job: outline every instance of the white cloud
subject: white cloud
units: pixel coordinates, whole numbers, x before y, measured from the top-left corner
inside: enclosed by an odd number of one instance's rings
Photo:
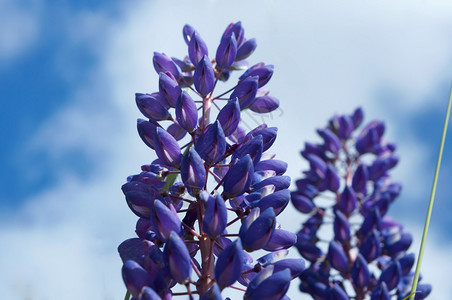
[[[139,115],[132,96],[136,92],[152,92],[157,90],[157,78],[152,65],[152,51],[158,51],[181,57],[187,49],[181,37],[181,27],[188,22],[200,31],[213,53],[222,31],[230,21],[242,20],[248,36],[257,37],[259,46],[251,62],[263,61],[275,64],[276,72],[269,88],[282,102],[283,116],[270,122],[279,127],[279,136],[274,151],[290,163],[289,176],[299,177],[302,163],[298,153],[303,141],[315,139],[313,128],[324,125],[328,117],[334,112],[350,112],[356,105],[362,105],[370,118],[389,119],[389,127],[397,126],[397,119],[387,111],[402,108],[408,112],[421,110],[432,101],[426,101],[447,73],[452,45],[449,38],[451,32],[450,3],[438,1],[427,5],[422,2],[360,1],[337,4],[331,1],[322,6],[309,2],[293,1],[283,6],[272,1],[258,2],[230,1],[226,3],[212,1],[198,7],[188,3],[177,3],[177,10],[167,2],[138,3],[136,7],[123,10],[124,18],[116,21],[93,15],[85,16],[84,31],[75,38],[91,42],[100,53],[102,63],[87,76],[91,83],[78,89],[71,104],[41,126],[30,146],[33,151],[40,148],[56,161],[73,149],[79,149],[93,161],[90,179],[80,178],[64,169],[59,172],[61,178],[55,187],[31,198],[24,208],[5,218],[1,228],[0,289],[6,299],[77,299],[88,294],[95,299],[122,299],[124,290],[120,277],[120,263],[115,248],[124,239],[133,235],[135,217],[127,209],[119,189],[125,177],[139,170],[139,165],[152,161],[152,155],[140,141],[135,128],[135,120]],[[399,142],[401,156],[421,159],[429,149],[411,146],[417,142],[410,135],[389,137]],[[379,104],[377,96],[379,89],[389,87],[402,95],[399,103]],[[415,178],[417,164],[405,164],[400,167],[399,179],[409,182],[423,182],[425,178]],[[447,284],[438,279],[431,267],[424,272],[426,280],[435,284],[437,299],[447,290]],[[286,228],[297,230],[299,215],[288,211],[281,221]],[[442,250],[423,261],[437,267],[440,258],[446,260],[447,252]],[[433,249],[449,249],[452,243],[434,239]],[[102,28],[102,41],[96,41],[91,32],[99,32],[99,23]],[[297,282],[293,282],[291,292],[295,299]]]
[[[37,39],[39,31],[39,8],[36,1],[29,1],[25,4],[15,1],[8,0],[0,2],[0,62],[7,61],[14,59],[27,50]]]

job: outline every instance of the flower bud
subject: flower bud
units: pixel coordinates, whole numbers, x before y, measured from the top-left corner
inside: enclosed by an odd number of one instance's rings
[[[191,262],[191,258],[187,248],[185,244],[176,232],[172,231],[165,245],[164,251],[164,255],[166,263],[169,269],[171,275],[177,282],[182,284],[187,282],[190,279],[192,267]]]
[[[406,255],[402,257],[398,260],[401,267],[402,273],[403,277],[404,276],[408,275],[415,261],[415,257],[414,253],[409,253],[411,254],[406,254]]]
[[[173,75],[170,73],[165,73],[161,72],[163,73],[159,73],[159,93],[163,96],[170,107],[176,107],[178,98],[179,98],[181,91],[181,89]]]
[[[202,295],[200,299],[201,300],[223,300],[223,298],[221,295],[221,291],[218,285],[219,284],[214,283],[209,289],[209,290]]]
[[[150,218],[152,227],[160,240],[165,241],[169,238],[171,232],[173,231],[180,235],[181,232],[181,222],[176,212],[170,203],[170,208],[169,208],[159,200],[155,200],[152,209]]]
[[[176,119],[180,126],[188,132],[192,132],[196,128],[198,116],[197,108],[193,99],[189,96],[187,92],[182,91],[178,99],[176,107]]]
[[[270,159],[268,160],[259,161],[259,162],[255,167],[255,171],[265,171],[270,170],[275,172],[275,175],[283,175],[286,171],[288,166],[286,162],[280,160]]]
[[[215,77],[213,69],[209,59],[207,56],[203,56],[201,60],[197,63],[194,74],[193,79],[194,84],[196,89],[202,96],[206,96],[208,94],[213,90],[215,79]]]
[[[143,288],[139,296],[138,300],[162,300],[162,299],[153,289],[149,287],[144,287],[146,288]]]
[[[174,137],[167,132],[163,128],[158,127],[155,132],[154,139],[154,146],[156,153],[158,157],[165,165],[178,168],[180,164],[182,155],[178,144]]]
[[[363,217],[365,217],[363,222],[358,232],[361,236],[365,236],[374,229],[380,227],[381,216],[378,207],[376,207],[367,215]]]
[[[362,122],[364,117],[364,115],[363,111],[361,107],[358,107],[353,113],[351,117],[353,122],[354,126],[355,129],[359,127],[359,126]]]
[[[352,119],[348,116],[340,116],[338,120],[338,126],[339,124],[337,135],[338,133],[338,137],[342,139],[348,139],[353,131],[354,127],[354,125]]]
[[[147,193],[140,191],[130,191],[125,193],[126,200],[129,207],[132,211],[135,214],[139,217],[145,218],[149,217],[151,213],[151,209],[153,205],[153,199],[149,193]]]
[[[125,262],[128,260],[132,260],[138,264],[143,267],[146,265],[146,260],[149,253],[151,249],[154,244],[150,241],[138,238],[131,238],[121,243],[118,247],[118,251],[122,261]]]
[[[228,172],[225,176],[223,185],[225,198],[231,198],[236,197],[241,195],[249,189],[252,180],[252,176],[254,172],[253,168],[253,164],[249,155],[247,155],[242,158],[230,168]]]
[[[190,148],[183,158],[181,164],[181,174],[182,180],[190,195],[194,196],[198,195],[203,188],[206,183],[206,170],[203,162],[201,158],[194,148]]]
[[[285,230],[279,229],[275,229],[270,239],[266,245],[265,244],[264,250],[269,251],[276,251],[284,249],[287,249],[293,246],[297,241],[297,236],[293,233]]]
[[[287,205],[290,199],[290,192],[288,189],[284,189],[273,193],[268,195],[264,197],[260,200],[253,203],[253,207],[259,207],[261,210],[265,210],[270,207],[274,210],[275,214],[278,215],[282,212]]]
[[[256,95],[258,87],[258,82],[259,78],[256,76],[252,76],[254,77],[249,77],[239,83],[238,85],[232,93],[230,97],[230,99],[238,98],[240,104],[240,108],[242,109],[246,108],[252,104],[255,100]]]
[[[301,212],[306,213],[311,213],[315,208],[316,207],[312,200],[308,198],[303,195],[298,194],[298,192],[293,192],[291,195],[292,204],[296,207],[295,208]]]
[[[233,99],[228,101],[228,102],[220,111],[217,117],[217,119],[220,123],[223,130],[225,136],[229,136],[234,133],[240,121],[240,106],[238,101],[238,97]]]
[[[397,234],[393,237],[385,239],[385,243],[384,247],[386,251],[389,256],[393,257],[400,253],[401,252],[405,252],[411,245],[413,238],[411,234],[406,232],[402,232],[401,235]]]
[[[369,234],[362,244],[359,249],[360,252],[363,256],[369,263],[376,259],[376,258],[380,256],[381,252],[380,237],[379,232],[375,230],[370,234]]]
[[[259,76],[258,77],[258,86],[259,88],[264,86],[271,78],[273,74],[274,66],[272,65],[266,65],[262,63],[259,63],[251,67],[246,71],[245,70],[244,74],[239,77],[239,80],[243,80],[249,77]]]
[[[323,256],[323,254],[322,250],[315,245],[308,242],[302,241],[298,238],[296,245],[295,245],[301,255],[306,259],[312,262],[316,262],[319,258]]]
[[[189,42],[188,47],[188,51],[191,62],[195,65],[197,65],[201,60],[204,56],[208,56],[208,49],[204,41],[196,30],[194,30]]]
[[[187,131],[176,123],[172,123],[166,130],[171,135],[178,141],[180,140],[186,135]]]
[[[249,224],[249,222],[244,222],[240,230],[240,237],[244,250],[250,252],[261,249],[267,244],[271,237],[275,229],[276,221],[274,212],[272,208],[268,208],[260,214],[260,216],[254,220]]]
[[[203,231],[213,238],[217,237],[224,232],[227,224],[227,209],[225,205],[225,202],[222,197],[218,193],[214,197],[205,192],[207,195],[207,201],[206,206],[205,215],[203,219]]]
[[[243,42],[245,38],[244,35],[244,30],[242,26],[240,21],[235,23],[230,23],[224,32],[221,39],[222,40],[224,39],[233,33],[236,39],[237,45],[238,46],[242,45]]]
[[[223,69],[225,69],[232,65],[232,64],[236,58],[237,52],[237,43],[236,38],[234,33],[231,33],[231,35],[229,35],[221,40],[220,44],[217,49],[216,56],[216,61],[218,68]]]
[[[351,274],[352,280],[354,285],[359,288],[363,288],[367,286],[369,284],[370,278],[370,273],[367,264],[367,262],[361,254],[358,254],[358,255],[355,261],[351,270]]]
[[[161,102],[156,99],[150,95],[146,94],[140,94],[136,93],[136,102],[137,106],[143,115],[150,119],[157,121],[166,120],[170,120],[172,119],[171,115]]]
[[[348,241],[350,238],[350,225],[345,215],[341,212],[337,210],[335,213],[335,218],[333,226],[335,239],[339,241]]]
[[[325,176],[323,181],[324,185],[324,188],[333,192],[337,192],[340,186],[340,179],[333,165],[329,164],[328,164],[325,172]]]
[[[288,269],[290,270],[291,278],[293,279],[299,276],[305,269],[305,263],[303,259],[294,259],[288,258],[290,259],[284,259],[276,261],[273,265],[274,267],[274,273]]]
[[[352,186],[353,190],[364,195],[368,194],[367,193],[367,188],[366,186],[368,178],[369,177],[366,165],[362,164],[361,164],[356,168],[352,181]]]
[[[380,282],[373,291],[371,295],[371,300],[390,300],[391,298],[387,286],[385,282]]]
[[[280,102],[277,98],[270,96],[263,96],[261,97],[256,97],[254,102],[249,106],[250,110],[257,113],[266,113],[271,112],[275,110],[280,106]]]
[[[245,59],[251,55],[255,50],[257,46],[256,40],[253,38],[246,41],[238,48],[237,53],[235,60],[238,61]]]
[[[193,34],[196,30],[191,25],[187,24],[183,27],[183,36],[185,43],[186,41],[187,47],[190,43],[191,38],[193,35]]]
[[[164,73],[168,72],[172,74],[174,78],[178,78],[182,77],[182,74],[180,68],[172,61],[170,57],[163,53],[160,53],[154,52],[153,60],[153,64],[155,69],[158,74],[160,73]]]
[[[291,279],[291,274],[289,269],[285,269],[285,270],[273,273],[273,274],[261,282],[247,297],[246,293],[244,299],[255,300],[262,300],[281,299],[286,293],[289,287]]]
[[[356,207],[357,199],[355,193],[351,187],[347,186],[346,186],[341,194],[337,208],[346,215],[349,216],[352,214]]]
[[[240,146],[240,147],[235,150],[232,156],[232,160],[237,159],[239,159],[249,154],[253,162],[255,166],[260,160],[262,155],[263,149],[263,139],[261,135],[258,135]]]
[[[401,278],[401,272],[402,274],[400,263],[396,260],[384,269],[382,271],[380,275],[379,282],[385,282],[389,291],[395,288],[399,282]]]
[[[122,268],[122,276],[128,291],[132,294],[133,297],[138,298],[141,291],[143,287],[148,286],[153,286],[152,280],[147,272],[136,262],[131,260],[127,260],[124,264]]]
[[[226,150],[226,142],[222,127],[218,121],[216,121],[210,125],[198,139],[195,144],[195,148],[199,155],[204,159],[207,164],[212,165],[222,160]]]
[[[322,138],[324,142],[325,149],[335,154],[338,153],[339,149],[341,148],[341,144],[339,139],[330,129],[326,128],[327,129],[318,129],[317,132]]]
[[[247,136],[251,136],[255,137],[260,135],[263,139],[263,150],[264,152],[268,150],[273,144],[276,139],[277,135],[278,128],[276,127],[264,127],[266,128],[261,128],[257,129],[257,128],[247,134]]]
[[[240,239],[238,239],[233,242],[224,248],[219,255],[215,268],[215,277],[216,281],[221,289],[231,285],[239,278],[241,274],[242,266],[245,263],[243,254],[243,250],[242,245]]]
[[[289,188],[290,184],[290,180],[291,180],[289,176],[273,176],[253,184],[251,188],[255,191],[257,191],[267,186],[274,186],[276,192],[277,191]]]
[[[335,283],[333,287],[330,290],[330,298],[328,299],[335,300],[348,300],[350,299],[346,292],[336,283]]]
[[[326,168],[326,163],[319,157],[315,155],[311,154],[309,154],[307,158],[309,162],[310,166],[310,173],[314,176],[322,180],[325,176]]]
[[[332,240],[329,245],[327,257],[328,257],[328,261],[330,262],[331,266],[340,272],[342,272],[346,271],[349,267],[349,262],[345,252],[342,246],[339,242]]]
[[[156,130],[156,128],[160,126],[142,119],[138,119],[137,122],[137,129],[140,137],[145,144],[152,149],[154,149],[154,137]]]

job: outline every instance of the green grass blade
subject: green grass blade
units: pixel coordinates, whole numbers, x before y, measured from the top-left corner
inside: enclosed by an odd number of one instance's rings
[[[426,240],[427,235],[431,217],[434,199],[436,191],[437,181],[442,158],[443,151],[450,113],[452,100],[452,89],[451,87],[450,95],[445,118],[442,135],[441,141],[436,167],[430,198],[427,214],[425,222],[423,234],[420,248],[418,256],[416,268],[411,291],[411,295],[410,300],[414,300],[417,287],[418,279],[419,279],[420,269],[423,257]]]

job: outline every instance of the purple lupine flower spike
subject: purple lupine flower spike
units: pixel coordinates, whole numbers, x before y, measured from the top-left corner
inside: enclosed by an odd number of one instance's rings
[[[215,78],[214,72],[210,61],[207,56],[203,56],[201,60],[197,63],[196,68],[194,74],[193,81],[196,89],[201,95],[205,96],[211,92],[214,86]]]
[[[203,162],[201,158],[194,148],[190,148],[183,158],[181,164],[181,174],[182,180],[189,193],[193,196],[199,195],[202,190],[206,182],[206,171]]]
[[[225,69],[232,65],[232,64],[236,58],[237,52],[237,43],[234,32],[229,36],[228,36],[221,40],[220,44],[217,49],[216,55],[216,59],[217,67],[221,69]]]
[[[215,277],[218,284],[221,289],[222,289],[232,284],[240,277],[241,273],[242,265],[244,264],[243,247],[239,238],[232,243],[227,246],[220,254],[215,268]]]
[[[285,294],[290,281],[304,272],[305,265],[303,259],[285,259],[290,247],[300,240],[299,250],[307,245],[306,255],[314,260],[324,256],[322,250],[309,244],[315,237],[315,220],[321,220],[323,210],[315,205],[309,210],[314,214],[310,231],[297,235],[280,228],[276,218],[286,207],[290,198],[290,178],[282,175],[287,171],[288,164],[275,158],[276,154],[268,152],[277,137],[277,128],[261,124],[252,130],[246,130],[241,119],[242,111],[249,109],[260,114],[274,111],[279,105],[279,99],[269,95],[270,91],[259,87],[265,85],[273,73],[273,66],[260,63],[248,68],[248,62],[244,61],[256,48],[256,39],[246,39],[240,21],[229,25],[224,32],[213,60],[209,60],[207,45],[191,25],[184,25],[183,37],[188,47],[188,54],[181,59],[155,52],[153,59],[154,67],[159,75],[158,92],[136,94],[136,102],[139,109],[148,120],[139,119],[137,123],[138,133],[145,144],[155,151],[157,158],[149,164],[142,165],[139,174],[129,176],[122,189],[129,207],[139,218],[134,231],[138,237],[127,240],[117,248],[124,263],[124,280],[134,300],[170,300],[175,295],[185,295],[192,298],[222,300],[221,291],[238,282],[248,288],[245,296],[249,299],[289,299]],[[335,174],[331,168],[323,176],[329,186],[318,190],[313,184],[309,192],[299,194],[311,199],[322,189],[338,190]],[[230,91],[215,90],[224,81],[233,78],[232,73],[247,69]],[[386,144],[376,150],[384,157],[394,146]],[[395,186],[387,189],[388,202],[399,193]],[[380,208],[384,205],[371,203],[366,211]],[[254,263],[256,253],[260,256],[263,252],[270,253]],[[386,172],[390,169],[393,160],[385,160]],[[312,153],[323,159],[321,148]],[[238,234],[233,231],[241,221],[242,225]],[[184,285],[186,292],[178,290],[178,285]],[[390,248],[390,232],[385,238]],[[229,237],[239,235],[238,239],[231,241]],[[393,226],[386,221],[385,227]]]
[[[154,139],[154,147],[157,155],[161,161],[165,163],[165,165],[178,168],[180,165],[182,155],[178,144],[174,137],[167,132],[161,128],[157,128],[155,132]]]
[[[176,110],[176,119],[180,126],[186,130],[186,131],[191,132],[196,128],[198,117],[197,108],[193,99],[189,96],[187,92],[182,91],[178,99]]]
[[[185,283],[190,279],[192,267],[191,264],[191,258],[187,248],[182,240],[176,232],[172,231],[165,246],[164,251],[165,259],[172,277],[179,283]]]
[[[308,268],[300,275],[301,283],[300,290],[311,295],[315,299],[391,299],[396,296],[401,299],[409,294],[409,287],[413,274],[414,255],[406,253],[412,242],[413,238],[411,234],[403,230],[402,224],[389,217],[391,205],[400,194],[402,185],[391,181],[390,171],[398,162],[399,158],[394,153],[396,146],[384,140],[385,125],[382,121],[375,120],[360,128],[364,118],[363,110],[359,107],[350,115],[334,115],[325,127],[317,130],[323,141],[319,143],[305,143],[305,149],[300,153],[309,163],[309,169],[303,172],[303,178],[295,181],[297,189],[291,193],[292,203],[300,212],[311,215],[297,234],[296,246],[301,255],[310,262]],[[333,231],[334,235],[330,241],[326,260],[319,242],[327,241],[331,236],[325,237],[325,232]],[[248,75],[254,70],[261,68],[264,64],[257,64],[249,69]],[[328,221],[333,216],[335,221],[324,222],[324,215]],[[352,286],[346,284],[351,278]],[[331,267],[340,272],[334,272]],[[255,169],[259,169],[259,163]]]

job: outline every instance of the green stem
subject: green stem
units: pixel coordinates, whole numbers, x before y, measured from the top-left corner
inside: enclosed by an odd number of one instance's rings
[[[415,273],[412,286],[410,300],[414,300],[418,281],[419,277],[422,260],[429,226],[431,217],[434,199],[435,195],[439,171],[441,163],[443,150],[445,141],[450,113],[452,101],[452,88],[451,88],[449,100],[446,113],[443,129],[441,141],[436,167],[430,199],[426,218],[424,228],[421,244],[418,257]]]
[[[130,298],[130,294],[128,290],[127,290],[124,300],[129,300]]]

